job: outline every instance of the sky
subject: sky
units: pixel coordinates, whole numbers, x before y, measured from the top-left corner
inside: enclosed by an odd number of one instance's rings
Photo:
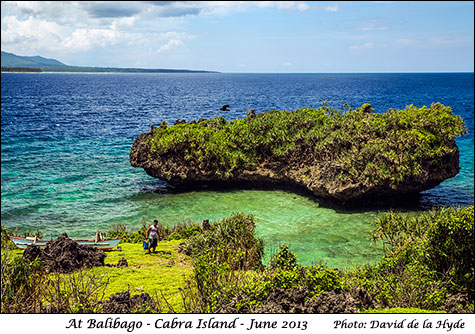
[[[387,1],[349,2],[305,1],[85,1],[52,2],[44,1],[1,1],[1,50],[24,56],[40,56],[56,59],[68,65],[81,66],[157,68],[208,70],[224,72],[265,73],[458,72],[474,72],[474,1],[443,1],[437,2]]]

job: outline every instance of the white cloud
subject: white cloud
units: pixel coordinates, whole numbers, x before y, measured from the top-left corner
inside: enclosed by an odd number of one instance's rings
[[[2,50],[22,55],[39,55],[61,59],[65,57],[71,59],[75,53],[82,53],[90,51],[99,52],[99,48],[109,48],[120,45],[136,48],[130,53],[133,58],[134,50],[150,50],[155,54],[169,51],[184,46],[186,41],[198,37],[182,30],[185,25],[182,16],[220,16],[260,9],[287,11],[306,11],[310,6],[304,1],[116,1],[112,2],[104,1],[1,1],[1,7],[3,16],[1,24],[1,44]]]
[[[2,50],[4,46],[21,46],[27,49],[35,50],[49,48],[54,50],[60,47],[62,37],[64,33],[64,29],[54,22],[42,21],[30,16],[28,19],[22,21],[13,16],[5,16],[2,20],[2,27],[1,31],[2,41]]]
[[[368,23],[368,24],[361,26],[360,26],[356,28],[357,30],[366,31],[375,31],[388,30],[389,28],[388,26],[384,26],[371,23]]]
[[[133,26],[136,22],[137,18],[135,17],[127,17],[125,18],[119,18],[114,20],[110,25],[110,29],[117,30],[128,29]]]
[[[162,52],[165,51],[167,51],[176,48],[176,47],[184,45],[184,43],[180,40],[174,39],[170,39],[167,44],[161,46],[156,52],[157,54]]]
[[[309,9],[309,7],[305,2],[301,1],[268,1],[273,5],[270,7],[274,7],[280,10],[305,11]],[[257,2],[259,3],[268,2],[266,1],[260,1],[262,2]]]
[[[336,5],[330,5],[324,8],[325,11],[330,12],[338,12],[339,10],[339,6],[335,4]]]
[[[418,44],[416,40],[403,38],[395,41],[395,44],[399,46],[408,46],[406,47],[412,46],[416,46]]]
[[[114,44],[120,39],[122,39],[119,33],[113,30],[105,29],[77,29],[69,36],[63,39],[61,45],[70,52],[82,51],[86,51],[95,45],[103,47]]]
[[[194,38],[187,33],[170,31],[181,26],[177,22],[177,17],[190,15],[224,15],[238,11],[245,11],[251,8],[271,8],[279,10],[305,11],[310,7],[303,1],[146,1],[142,2],[134,1],[116,1],[112,2],[104,1],[5,1],[0,4],[5,16],[2,20],[2,49],[7,49],[11,52],[25,52],[32,49],[34,53],[49,51],[59,51],[64,47],[66,52],[86,51],[95,46],[103,47],[121,42],[131,45],[136,45],[140,42],[152,47],[163,40],[168,40],[168,43],[159,48],[158,53],[167,50],[183,45],[183,40]]]
[[[374,47],[374,43],[370,42],[366,42],[366,43],[359,45],[354,46],[350,46],[349,49],[351,51],[357,51],[367,49]]]

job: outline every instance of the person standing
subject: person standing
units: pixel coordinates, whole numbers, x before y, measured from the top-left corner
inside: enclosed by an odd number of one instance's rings
[[[148,253],[150,253],[150,251],[153,247],[153,253],[155,253],[155,250],[157,246],[158,238],[158,221],[156,220],[154,220],[152,225],[147,229],[146,234],[150,242],[150,245],[148,249]]]

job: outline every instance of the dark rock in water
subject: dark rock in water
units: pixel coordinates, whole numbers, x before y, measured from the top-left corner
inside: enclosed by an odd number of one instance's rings
[[[403,111],[391,110],[384,114],[374,113],[370,104],[364,104],[360,110],[354,110],[345,115],[330,116],[328,109],[314,110],[303,109],[292,112],[273,110],[255,115],[250,110],[244,123],[227,121],[220,116],[206,122],[206,129],[190,131],[185,127],[166,132],[152,131],[142,134],[135,139],[129,155],[131,166],[143,168],[148,175],[167,181],[171,186],[187,188],[205,185],[221,186],[284,187],[308,190],[317,196],[345,203],[354,201],[392,198],[405,198],[436,186],[459,172],[459,153],[454,138],[464,132],[463,121],[457,116],[452,115],[451,109],[438,103],[430,108],[408,109]],[[169,136],[159,150],[151,144],[154,140],[159,141],[163,136]],[[216,142],[223,143],[222,148],[216,149]],[[183,131],[183,136],[177,135],[179,131]]]
[[[229,107],[231,106],[229,105],[225,105],[221,107],[220,110],[223,111],[230,111]]]
[[[38,246],[34,245],[29,245],[25,250],[27,259],[38,258],[47,272],[71,273],[83,267],[90,268],[97,266],[104,266],[104,262],[106,255],[103,251],[93,247],[84,245],[80,245],[75,241],[67,237],[67,233],[62,233],[64,234],[54,240],[47,242],[46,247],[38,252]]]
[[[103,301],[103,313],[111,313],[115,314],[120,313],[130,313],[139,311],[143,308],[147,308],[147,306],[151,310],[157,311],[155,307],[152,299],[149,294],[143,293],[139,295],[135,295],[131,296],[128,290],[124,292],[115,294],[110,296],[109,300]]]

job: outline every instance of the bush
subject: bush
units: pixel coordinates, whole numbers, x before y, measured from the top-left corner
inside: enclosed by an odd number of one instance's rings
[[[411,217],[405,214],[390,212],[381,215],[375,223],[373,234],[374,240],[383,240],[385,247],[385,254],[379,264],[375,266],[365,266],[349,272],[346,277],[347,283],[351,286],[358,286],[364,288],[377,298],[381,305],[388,307],[411,307],[435,310],[443,310],[446,306],[449,297],[458,294],[465,295],[473,311],[474,291],[473,270],[474,243],[473,224],[474,210],[472,206],[465,208],[444,208],[431,210]]]
[[[240,212],[235,214],[211,225],[209,230],[193,236],[180,245],[180,251],[195,258],[199,257],[202,254],[208,253],[212,255],[213,261],[228,264],[231,270],[235,270],[239,269],[243,270],[256,269],[262,267],[261,260],[263,253],[263,241],[255,236],[255,223],[253,215],[247,215]]]
[[[440,213],[440,218],[435,221],[428,234],[428,253],[430,257],[428,260],[429,266],[450,280],[452,291],[457,292],[468,293],[471,297],[471,301],[474,302],[474,253],[475,249],[474,224],[474,206],[463,209],[443,209]]]
[[[340,275],[336,270],[327,268],[323,265],[308,267],[298,264],[295,254],[291,252],[288,245],[283,245],[271,260],[272,265],[257,271],[244,271],[239,268],[233,269],[231,265],[236,262],[220,261],[229,259],[221,255],[223,248],[213,248],[207,251],[192,253],[194,257],[194,279],[188,282],[188,287],[185,291],[188,302],[187,312],[197,311],[202,312],[252,312],[276,291],[282,289],[289,291],[294,288],[302,288],[308,299],[327,291],[340,290],[342,286]]]
[[[10,253],[2,251],[2,258],[1,275],[2,283],[1,298],[2,304],[1,309],[2,313],[91,313],[100,311],[100,303],[104,297],[104,292],[109,281],[91,272],[86,272],[79,271],[69,275],[61,275],[57,273],[48,275],[37,261],[29,262],[18,256],[14,256]]]
[[[297,256],[289,250],[289,246],[285,244],[281,246],[280,246],[279,250],[273,255],[270,261],[270,266],[273,270],[278,268],[286,270],[292,270],[297,264]]]

